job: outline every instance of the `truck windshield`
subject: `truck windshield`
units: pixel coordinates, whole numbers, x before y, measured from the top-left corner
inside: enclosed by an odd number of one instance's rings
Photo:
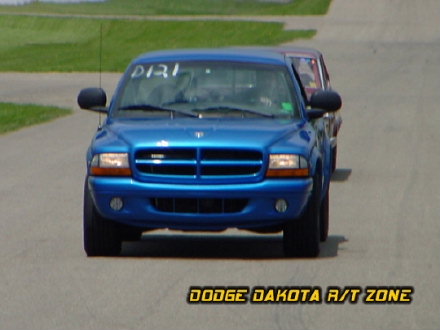
[[[127,71],[115,102],[114,116],[123,117],[165,117],[192,116],[198,118],[238,117],[245,118],[299,118],[298,104],[290,74],[284,66],[240,62],[198,61],[185,61],[183,62],[171,62],[140,64],[131,66]]]

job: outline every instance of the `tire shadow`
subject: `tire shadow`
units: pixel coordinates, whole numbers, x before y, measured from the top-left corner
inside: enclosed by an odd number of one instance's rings
[[[206,259],[287,259],[283,252],[282,235],[252,235],[246,236],[217,234],[217,235],[178,234],[176,235],[164,234],[152,234],[148,233],[143,235],[141,240],[136,242],[124,242],[120,256],[125,257],[153,258]],[[339,244],[347,240],[342,236],[329,236],[326,242],[321,243],[321,251],[318,258],[327,258],[336,257],[339,249]]]
[[[333,182],[343,182],[348,180],[352,172],[352,169],[344,168],[337,168],[332,175],[331,180]]]

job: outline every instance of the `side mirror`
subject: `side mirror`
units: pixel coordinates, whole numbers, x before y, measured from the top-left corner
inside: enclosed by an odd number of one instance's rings
[[[107,113],[108,109],[106,107],[107,97],[105,91],[101,88],[86,88],[81,90],[78,96],[77,100],[78,104],[81,109],[90,110],[98,112],[102,112]]]
[[[342,101],[340,96],[337,92],[326,90],[320,90],[311,95],[309,104],[312,109],[322,109],[327,112],[331,112],[336,111],[340,109],[342,105]]]

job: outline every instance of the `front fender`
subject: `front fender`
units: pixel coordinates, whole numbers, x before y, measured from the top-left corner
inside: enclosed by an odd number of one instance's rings
[[[324,120],[321,118],[313,121],[313,126],[315,130],[316,134],[316,138],[313,142],[313,147],[309,159],[310,159],[311,173],[312,176],[316,175],[318,170],[321,171],[320,175],[322,179],[321,181],[322,183],[321,192],[323,197],[327,191],[330,183],[331,171],[331,145],[329,137],[326,133]]]

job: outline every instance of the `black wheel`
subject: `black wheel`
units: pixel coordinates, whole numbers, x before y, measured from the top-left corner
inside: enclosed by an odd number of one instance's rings
[[[332,156],[331,154],[332,158],[331,162],[332,170],[332,174],[336,169],[336,165],[337,151],[337,147],[336,145],[333,149],[332,147]]]
[[[327,240],[329,229],[329,190],[327,190],[327,192],[324,197],[321,203],[320,210],[320,241],[323,242]]]
[[[283,232],[283,245],[285,255],[291,257],[316,257],[319,255],[320,233],[320,204],[321,178],[320,173],[314,176],[313,185],[313,191],[305,210],[300,218],[292,220],[285,225]]]
[[[112,256],[117,255],[120,253],[122,245],[122,240],[119,225],[116,223],[104,218],[97,212],[92,199],[86,181],[84,189],[84,213],[83,218],[84,248],[87,256]]]

